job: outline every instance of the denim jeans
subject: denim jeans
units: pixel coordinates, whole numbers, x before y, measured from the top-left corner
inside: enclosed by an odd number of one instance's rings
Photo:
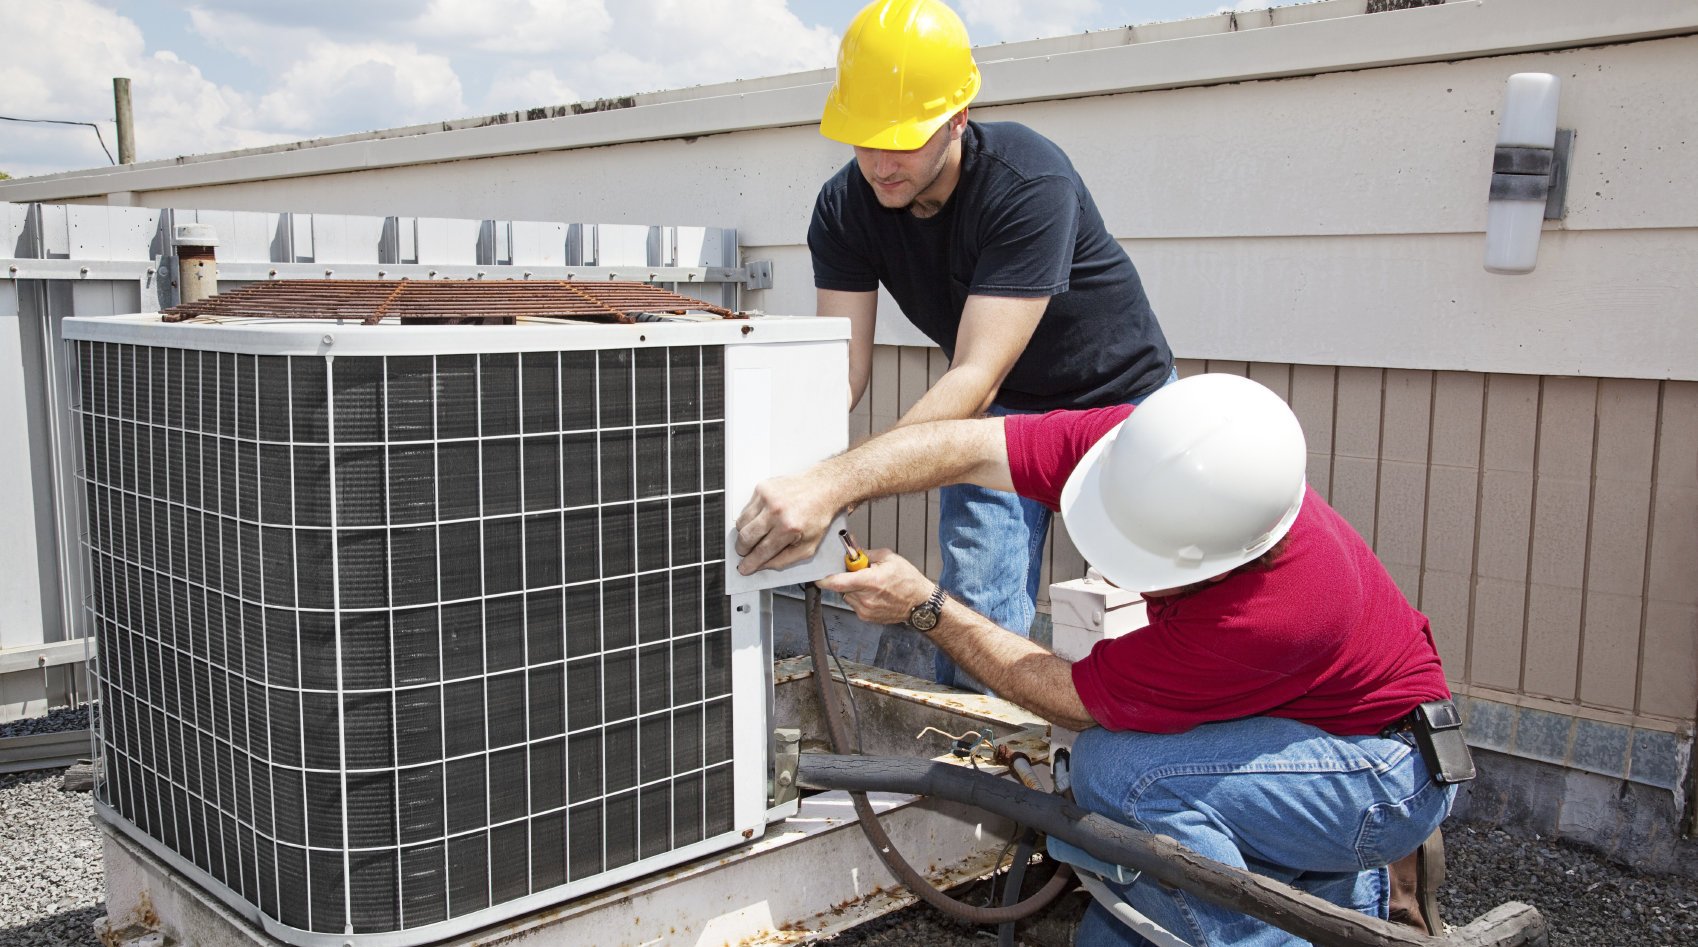
[[[1449,811],[1457,789],[1433,782],[1410,740],[1375,736],[1339,737],[1298,721],[1256,717],[1204,725],[1180,734],[1113,732],[1096,727],[1080,735],[1073,751],[1074,794],[1080,806],[1144,831],[1170,836],[1188,848],[1221,863],[1280,880],[1337,905],[1385,919],[1388,903],[1387,864],[1412,852],[1438,827]],[[1116,888],[1133,908],[1195,947],[1267,947],[1307,943],[1272,926],[1148,879]],[[1146,947],[1147,942],[1095,903],[1077,930],[1076,946]]]
[[[1052,512],[1040,504],[1008,493],[961,483],[941,488],[938,536],[942,565],[938,582],[949,595],[1002,627],[1024,637],[1029,636],[1042,570],[1042,557]],[[984,689],[939,649],[934,660],[935,678],[941,684],[979,690]],[[1041,412],[1013,410],[993,404],[987,413],[991,416]],[[1175,370],[1163,385],[1178,380]],[[1147,394],[1129,402],[1139,404]]]

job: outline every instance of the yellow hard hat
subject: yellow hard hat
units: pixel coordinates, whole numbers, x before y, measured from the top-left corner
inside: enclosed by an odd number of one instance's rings
[[[859,12],[845,32],[839,51],[836,81],[829,94],[821,120],[821,135],[854,146],[903,151],[920,148],[950,117],[967,106],[979,90],[981,77],[972,55],[966,28],[954,11],[938,0],[875,0]]]

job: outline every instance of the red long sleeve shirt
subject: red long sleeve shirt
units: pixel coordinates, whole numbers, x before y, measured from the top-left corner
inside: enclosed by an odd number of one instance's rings
[[[1147,600],[1148,626],[1102,642],[1072,668],[1073,681],[1087,710],[1106,729],[1180,733],[1202,723],[1253,716],[1297,719],[1338,735],[1374,734],[1422,702],[1451,696],[1426,617],[1409,604],[1375,555],[1347,522],[1310,488],[1285,546],[1270,565],[1247,568],[1191,594]],[[1056,509],[1065,481],[1089,447],[1131,413],[1130,405],[1005,418],[1008,458],[1016,492]]]

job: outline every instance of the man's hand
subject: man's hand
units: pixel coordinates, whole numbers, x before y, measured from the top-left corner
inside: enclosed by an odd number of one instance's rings
[[[839,592],[861,620],[876,624],[898,624],[906,621],[913,607],[923,602],[931,595],[933,583],[907,560],[888,549],[868,550],[870,565],[863,570],[838,574],[817,581],[820,588]]]
[[[739,573],[746,576],[763,569],[779,569],[807,559],[813,555],[838,509],[828,486],[809,474],[772,478],[760,483],[736,521],[738,535],[735,548],[742,559],[738,566]]]

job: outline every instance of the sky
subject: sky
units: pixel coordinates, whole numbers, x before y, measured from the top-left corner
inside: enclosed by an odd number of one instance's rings
[[[865,0],[176,0],[0,0],[6,43],[0,61],[0,116],[95,123],[105,144],[90,127],[0,121],[0,171],[18,177],[108,165],[116,152],[111,78],[131,78],[137,158],[146,161],[833,66],[841,32]],[[952,0],[976,46],[1206,15],[1235,7],[1256,9],[1292,0]]]

